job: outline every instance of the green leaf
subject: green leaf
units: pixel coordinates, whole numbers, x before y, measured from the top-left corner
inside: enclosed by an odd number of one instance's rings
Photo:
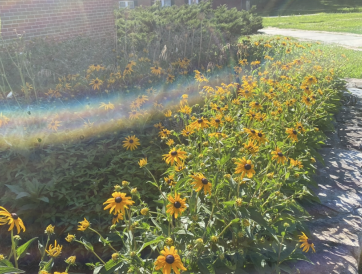
[[[4,259],[0,261],[0,266],[4,266],[13,267],[13,265],[9,260],[5,259]]]
[[[5,274],[20,273],[24,273],[25,271],[17,269],[12,267],[6,266],[0,266],[0,274]]]
[[[45,197],[41,197],[37,199],[43,201],[45,201],[43,202],[49,203],[49,198]]]
[[[25,253],[32,242],[38,238],[39,237],[35,237],[31,239],[22,245],[17,248],[16,251],[17,257],[18,259],[24,257],[24,253]]]
[[[165,238],[162,236],[160,236],[155,239],[146,243],[144,243],[137,253],[139,253],[145,248],[150,245],[156,244]]]
[[[82,239],[83,244],[86,249],[92,251],[94,251],[94,248],[91,243],[86,241],[87,240]]]

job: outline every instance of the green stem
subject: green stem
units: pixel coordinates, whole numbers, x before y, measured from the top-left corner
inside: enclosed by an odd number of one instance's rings
[[[42,262],[44,258],[46,252],[44,251],[47,249],[50,238],[49,234],[47,240],[42,256],[41,259]]]
[[[94,254],[103,264],[106,264],[95,252],[94,250],[90,249],[87,247],[86,246],[84,243],[78,240],[74,240],[77,242],[81,244],[88,250]]]
[[[90,230],[94,232],[100,237],[102,241],[106,241],[102,235],[98,232],[95,230],[89,227],[89,231]],[[106,244],[113,250],[113,251],[118,252],[117,250],[113,248],[113,246],[109,243]]]
[[[12,250],[14,259],[15,267],[16,268],[18,269],[18,265],[16,250],[15,243],[14,239],[13,230],[11,230],[11,234]]]

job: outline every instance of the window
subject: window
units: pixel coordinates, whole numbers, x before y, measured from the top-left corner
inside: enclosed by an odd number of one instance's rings
[[[189,5],[194,4],[198,4],[199,2],[199,0],[188,0]]]
[[[119,8],[128,8],[133,9],[134,7],[134,1],[119,1]]]
[[[162,6],[171,6],[171,0],[161,0]]]

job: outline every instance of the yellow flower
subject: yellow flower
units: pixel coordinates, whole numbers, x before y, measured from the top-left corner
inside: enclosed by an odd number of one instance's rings
[[[169,83],[172,83],[174,81],[175,77],[174,75],[169,74],[166,80],[168,84]]]
[[[308,85],[316,84],[317,82],[317,78],[314,76],[306,76],[304,79],[304,83],[306,83]]]
[[[219,131],[218,132],[210,133],[207,135],[211,137],[222,138],[227,138],[227,135]]]
[[[221,119],[222,117],[221,115],[217,115],[215,118],[211,119],[211,122],[210,122],[213,127],[217,128],[223,125],[223,123]]]
[[[117,261],[118,260],[120,255],[117,253],[113,253],[112,256],[111,255],[113,261]]]
[[[57,120],[52,119],[50,123],[48,124],[48,128],[52,130],[57,131],[58,128],[61,124],[61,122]]]
[[[314,244],[311,239],[309,239],[302,231],[302,235],[299,235],[299,242],[303,242],[302,243],[300,247],[301,248],[303,248],[302,252],[308,252],[311,247],[314,253],[315,251],[315,249]]]
[[[286,131],[287,135],[288,133],[288,138],[289,138],[296,142],[298,141],[298,131],[293,128],[287,128]]]
[[[156,67],[151,67],[151,73],[155,75],[159,75],[157,76],[161,75],[162,71],[162,68],[158,66],[154,66]]]
[[[118,220],[123,220],[124,218],[122,213],[118,213],[118,214],[113,215],[112,220],[112,224],[114,225],[120,221]]]
[[[141,115],[141,113],[136,110],[131,110],[133,111],[129,112],[129,117],[131,120],[139,118]]]
[[[72,256],[68,257],[65,261],[66,263],[70,265],[74,265],[76,260],[76,256]]]
[[[130,149],[131,151],[137,148],[138,145],[140,145],[139,139],[133,135],[134,136],[129,136],[125,138],[125,141],[123,141],[123,147],[127,148],[127,150]]]
[[[178,255],[177,251],[174,246],[169,247],[171,248],[165,247],[161,252],[162,255],[158,256],[158,257],[155,262],[155,270],[159,270],[162,269],[162,273],[165,274],[170,274],[171,272],[171,268],[176,274],[180,274],[180,270],[185,271],[187,270],[184,266],[179,255]]]
[[[51,257],[55,258],[59,256],[61,252],[62,248],[62,246],[61,245],[57,245],[57,241],[55,239],[54,248],[53,245],[51,245],[49,246],[49,250],[46,250],[46,253]]]
[[[168,201],[171,203],[167,205],[167,209],[166,213],[168,213],[172,215],[176,218],[182,214],[186,209],[186,198],[182,199],[178,193],[175,193],[175,195],[173,198],[172,195],[170,195],[168,197]]]
[[[252,178],[255,173],[254,166],[251,160],[246,160],[246,159],[244,156],[242,159],[240,158],[236,160],[236,164],[237,166],[235,170],[235,174],[237,174],[241,173],[241,178],[245,177],[245,174],[248,178]]]
[[[298,168],[303,168],[303,166],[301,162],[302,161],[292,159],[291,157],[290,159],[290,163],[294,168],[294,166],[298,166]]]
[[[142,216],[143,215],[146,216],[149,212],[149,210],[146,206],[145,208],[142,208],[140,212]]]
[[[132,192],[130,193],[134,195],[137,194],[138,191],[137,188],[132,188],[130,192]]]
[[[47,226],[45,232],[46,234],[50,235],[54,234],[54,230],[55,226],[52,226],[51,224]]]
[[[179,111],[182,113],[187,114],[191,114],[192,108],[186,105],[182,105],[184,106],[181,106]]]
[[[195,180],[190,184],[194,185],[194,188],[196,192],[199,192],[202,188],[204,189],[204,193],[206,196],[207,192],[211,195],[211,189],[212,185],[206,177],[201,173],[197,173],[193,175],[191,175],[189,176]]]
[[[134,204],[134,202],[131,198],[126,196],[126,193],[116,192],[115,191],[112,195],[113,198],[110,198],[105,202],[102,204],[109,204],[103,209],[105,210],[110,209],[110,212],[111,214],[114,209],[115,213],[119,213],[122,212],[124,216],[125,212],[125,208],[128,209],[128,206]]]
[[[173,165],[175,163],[180,164],[178,163],[182,163],[182,160],[185,160],[187,156],[185,155],[188,153],[184,152],[180,147],[177,151],[175,147],[174,149],[171,149],[169,153],[163,155],[163,161],[164,159],[166,163],[169,164]]]
[[[160,123],[154,124],[154,127],[160,130],[162,130],[164,128],[161,123],[162,122],[158,122]]]
[[[172,246],[173,244],[173,239],[169,237],[165,239],[165,244],[169,246]]]
[[[310,158],[312,163],[315,163],[316,161],[314,157],[312,157]]]
[[[66,241],[70,243],[71,242],[75,239],[75,235],[72,235],[68,233],[68,235],[65,239]]]
[[[272,156],[272,160],[276,160],[278,164],[279,163],[285,164],[284,163],[287,159],[282,152],[277,146],[274,152],[273,150],[271,154],[274,156]]]
[[[188,137],[194,133],[193,127],[192,129],[190,126],[187,126],[186,128],[182,130],[182,134],[184,137]]]
[[[244,149],[246,149],[250,154],[255,155],[259,150],[259,148],[253,140],[249,140],[247,143],[243,143]]]
[[[113,110],[114,108],[114,104],[110,103],[110,102],[107,104],[103,102],[102,102],[99,107],[100,108],[104,108],[106,110],[110,109]]]
[[[96,79],[92,79],[92,80],[89,85],[92,86],[93,90],[97,90],[95,89],[99,90],[101,85],[103,84],[103,81],[99,79],[98,80],[98,76]]]
[[[27,231],[24,225],[23,222],[19,216],[15,213],[9,213],[5,208],[0,206],[0,225],[4,225],[6,224],[10,225],[8,231],[10,231],[14,229],[14,226],[16,226],[17,230],[17,234],[19,234],[22,228],[23,232]]]
[[[7,125],[10,119],[5,116],[1,113],[0,114],[0,127],[2,127],[2,125]]]
[[[81,225],[78,225],[78,229],[76,229],[80,231],[84,231],[89,227],[90,223],[89,222],[85,217],[84,220],[78,223]]]
[[[174,145],[174,143],[175,143],[173,139],[169,139],[166,143],[169,147],[170,146]]]
[[[190,128],[194,129],[199,130],[199,129],[208,128],[209,124],[208,120],[206,118],[202,117],[203,118],[200,118],[196,120],[190,124]]]
[[[312,105],[315,102],[313,98],[306,96],[302,96],[302,101],[308,106]]]
[[[195,76],[196,81],[200,83],[204,82],[208,82],[208,78],[207,80],[206,78],[203,74],[199,73],[196,73]]]
[[[170,110],[166,110],[164,114],[166,118],[167,117],[171,117],[172,115],[172,111]]]
[[[165,183],[169,185],[170,186],[175,186],[176,184],[176,182],[174,180],[174,174],[169,175],[168,177],[164,177],[164,179]]]
[[[147,165],[147,158],[144,158],[140,160],[138,164],[139,164],[140,168],[141,168]]]
[[[6,257],[2,254],[0,254],[0,261],[4,260],[5,258]]]
[[[242,204],[242,199],[241,198],[237,198],[235,202],[235,203],[239,208]]]
[[[258,102],[251,102],[249,105],[251,108],[260,110],[261,108],[262,110],[262,105]]]
[[[268,179],[272,179],[274,176],[274,172],[270,172],[272,173],[268,173],[267,176]]]
[[[174,166],[176,167],[174,167],[176,172],[179,172],[185,169],[185,167],[184,163],[180,163],[180,164]]]

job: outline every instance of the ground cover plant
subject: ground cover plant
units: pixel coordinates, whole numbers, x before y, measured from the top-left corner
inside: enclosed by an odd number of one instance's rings
[[[99,155],[109,158],[102,167],[97,166],[92,174],[84,174],[87,179],[74,184],[63,196],[69,198],[74,193],[86,192],[84,201],[76,197],[70,210],[65,213],[73,216],[58,222],[57,215],[61,205],[52,208],[54,221],[43,224],[48,240],[39,242],[41,257],[39,273],[49,273],[56,261],[54,269],[67,272],[74,267],[75,257],[68,258],[65,265],[60,262],[63,255],[80,257],[81,250],[90,252],[86,256],[95,273],[158,273],[186,271],[190,273],[213,273],[220,268],[225,272],[248,273],[249,269],[265,273],[294,272],[287,262],[300,259],[308,260],[302,252],[316,249],[304,222],[309,219],[300,201],[316,200],[309,188],[313,184],[311,177],[315,169],[314,163],[318,157],[316,150],[324,139],[323,130],[331,129],[332,113],[338,109],[339,91],[344,85],[339,79],[343,66],[331,62],[329,52],[322,52],[317,45],[296,42],[286,38],[257,37],[242,39],[234,48],[230,46],[230,63],[224,67],[224,73],[209,68],[194,70],[195,84],[183,85],[168,94],[174,101],[162,101],[166,108],[162,108],[158,100],[168,93],[150,90],[146,97],[139,96],[129,103],[135,111],[129,114],[131,132],[113,132],[125,120],[117,116],[118,110],[113,102],[101,104],[102,112],[95,114],[113,118],[112,127],[89,133],[89,135],[110,132],[108,138],[117,139],[110,145],[109,139],[94,140],[99,151],[88,158],[88,165]],[[11,233],[4,235],[12,248],[11,256],[2,257],[1,264],[14,268],[30,243],[17,247],[20,239],[12,233],[31,228],[23,219],[48,198],[49,205],[57,200],[42,191],[49,187],[53,187],[53,195],[61,195],[63,186],[52,182],[56,186],[46,186],[39,183],[14,185],[9,183],[10,192],[1,201],[6,205],[0,212],[2,229],[9,226]],[[78,164],[77,151],[65,143],[56,158],[46,160],[41,152],[24,165],[21,154],[10,153],[7,157],[16,159],[15,166],[21,166],[15,177],[25,178],[23,168],[39,156],[37,165],[41,171],[61,160],[70,181],[74,177],[72,165]],[[34,207],[14,214],[22,202],[25,207],[31,200]],[[91,148],[81,136],[78,140],[82,151]],[[38,186],[35,190],[25,190],[29,195],[21,193],[28,186]],[[68,134],[79,136],[76,129],[69,128]],[[51,125],[60,132],[60,121]],[[126,166],[125,170],[115,175],[109,171],[122,170]],[[59,224],[62,231],[53,236]],[[108,229],[102,230],[102,224],[108,224]],[[72,252],[64,254],[67,245]],[[74,215],[79,225],[74,224]],[[70,158],[68,151],[74,154]]]
[[[339,32],[353,33],[358,34],[362,34],[361,24],[362,22],[362,13],[318,13],[318,14],[298,16],[280,17],[265,17],[263,23],[265,27],[273,27],[293,29],[312,30],[320,31]]]

